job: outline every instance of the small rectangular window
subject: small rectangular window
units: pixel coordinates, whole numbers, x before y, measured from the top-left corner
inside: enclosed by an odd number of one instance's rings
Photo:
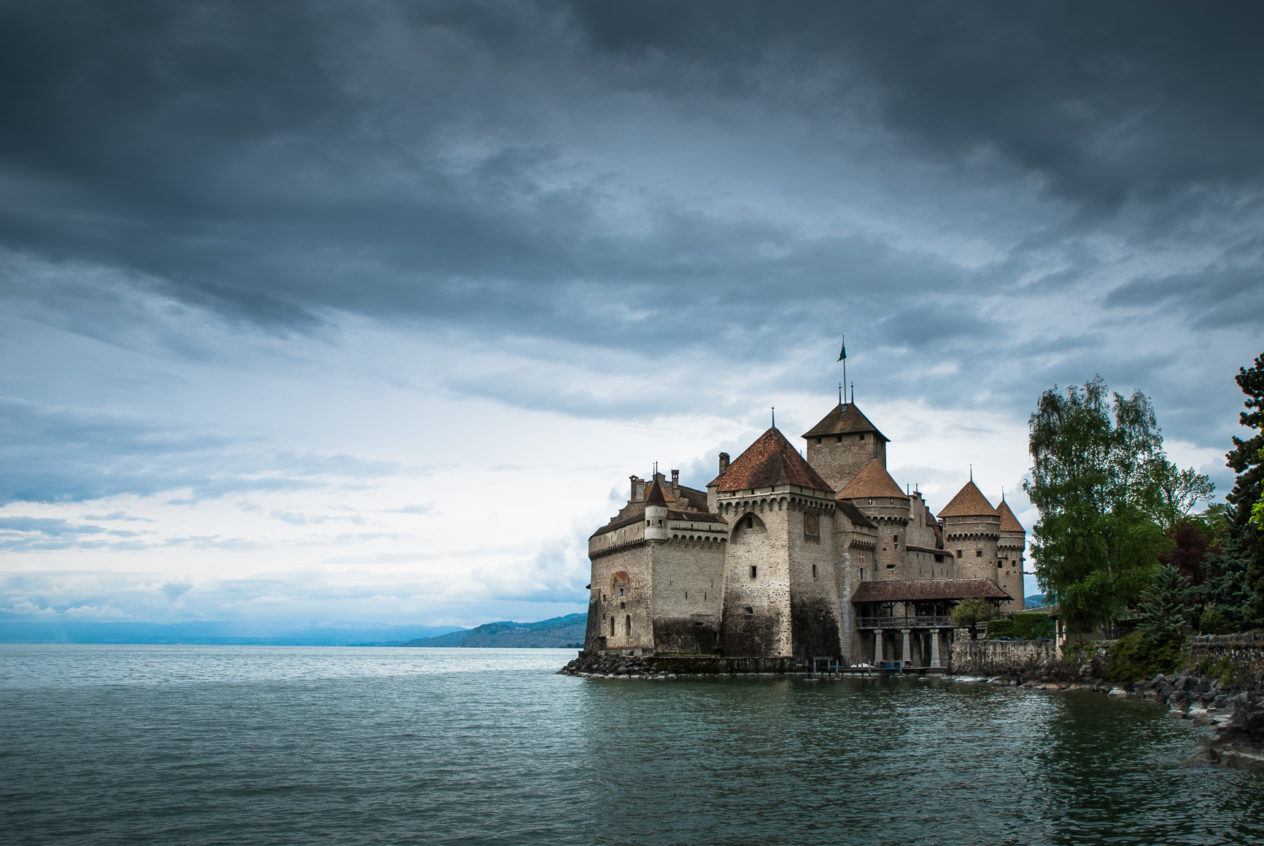
[[[982,550],[976,550],[976,557],[982,557]]]
[[[957,549],[956,552],[956,556],[958,559],[962,558],[963,551],[961,549]]]
[[[757,576],[757,565],[750,565],[750,578],[754,580]]]
[[[817,579],[817,565],[813,564],[812,567],[812,575],[813,579]]]

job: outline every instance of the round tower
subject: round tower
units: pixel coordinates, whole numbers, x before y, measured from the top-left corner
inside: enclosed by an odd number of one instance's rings
[[[1001,533],[1001,517],[971,479],[938,514],[943,529],[945,550],[952,558],[955,577],[968,579],[983,578],[990,579],[1002,587],[997,568],[998,549]]]
[[[998,584],[1014,599],[1002,606],[1002,610],[1009,611],[1023,610],[1024,604],[1023,559],[1025,547],[1025,530],[1003,498],[996,510],[1000,518],[1000,533],[997,556],[997,570]]]
[[[909,497],[899,488],[878,459],[872,459],[836,494],[836,500],[856,506],[875,527],[875,561],[873,578],[880,580],[909,578],[906,568],[906,531],[910,520]]]
[[[659,477],[656,473],[646,499],[645,516],[645,541],[667,541],[669,537],[669,532],[667,523],[668,511],[665,498],[659,483]]]

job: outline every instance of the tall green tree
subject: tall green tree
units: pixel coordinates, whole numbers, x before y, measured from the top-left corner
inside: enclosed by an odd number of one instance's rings
[[[1148,484],[1152,486],[1149,495],[1149,515],[1165,533],[1173,533],[1189,519],[1198,502],[1207,501],[1214,494],[1215,486],[1207,475],[1198,473],[1192,468],[1180,469],[1165,458],[1150,462]]]
[[[1237,473],[1236,484],[1226,498],[1231,509],[1226,550],[1233,549],[1242,559],[1236,563],[1238,569],[1245,569],[1245,591],[1248,595],[1244,616],[1246,625],[1264,623],[1264,527],[1252,522],[1252,511],[1264,496],[1264,352],[1254,360],[1251,367],[1240,368],[1235,380],[1247,398],[1244,404],[1246,410],[1240,413],[1239,422],[1253,434],[1248,438],[1233,437],[1234,449],[1227,454],[1227,465]]]
[[[1033,531],[1033,557],[1038,583],[1059,605],[1062,618],[1073,632],[1111,623],[1126,608],[1135,606],[1143,589],[1149,584],[1168,541],[1151,515],[1157,510],[1156,468],[1165,462],[1161,435],[1150,400],[1139,390],[1128,397],[1110,392],[1100,376],[1079,387],[1074,385],[1062,393],[1056,387],[1043,393],[1029,421],[1029,442],[1033,463],[1030,477],[1023,487],[1041,515]]]

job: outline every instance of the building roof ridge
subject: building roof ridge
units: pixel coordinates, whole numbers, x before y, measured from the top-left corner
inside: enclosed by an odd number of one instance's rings
[[[997,510],[986,498],[971,479],[959,491],[938,513],[938,518],[951,517],[984,516],[992,516],[997,514]]]
[[[894,497],[907,498],[907,494],[901,490],[879,459],[873,459],[837,493],[836,498],[841,500],[880,497]]]
[[[830,435],[865,433],[873,433],[884,442],[889,442],[888,438],[880,432],[855,403],[851,402],[838,404],[807,432],[802,437],[806,438]]]
[[[785,485],[791,485],[828,492],[832,492],[832,488],[807,462],[776,427],[770,427],[733,461],[708,487],[714,484],[719,492],[727,492]]]

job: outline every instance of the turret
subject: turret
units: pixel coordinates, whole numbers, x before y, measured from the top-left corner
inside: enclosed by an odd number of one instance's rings
[[[997,571],[998,583],[1014,600],[1004,605],[1003,610],[1022,610],[1024,589],[1023,580],[1023,558],[1025,546],[1025,530],[1003,498],[996,510],[1000,518],[1000,536],[998,541],[997,562]]]
[[[874,524],[876,531],[876,560],[872,579],[905,579],[910,577],[903,566],[906,561],[905,533],[910,520],[909,498],[894,481],[879,460],[873,459],[836,494],[836,500],[848,502],[857,508]]]
[[[668,511],[665,498],[660,485],[660,476],[656,473],[646,499],[645,516],[646,523],[645,532],[645,540],[650,541],[668,541],[669,533],[667,523]]]
[[[1001,533],[1001,517],[971,479],[938,514],[943,527],[945,551],[952,557],[955,578],[986,578],[1000,584],[997,572],[997,551]]]
[[[807,445],[806,457],[808,462],[831,486],[834,491],[839,491],[872,461],[877,461],[884,469],[886,465],[885,447],[888,440],[868,419],[854,403],[840,403],[803,436]]]

